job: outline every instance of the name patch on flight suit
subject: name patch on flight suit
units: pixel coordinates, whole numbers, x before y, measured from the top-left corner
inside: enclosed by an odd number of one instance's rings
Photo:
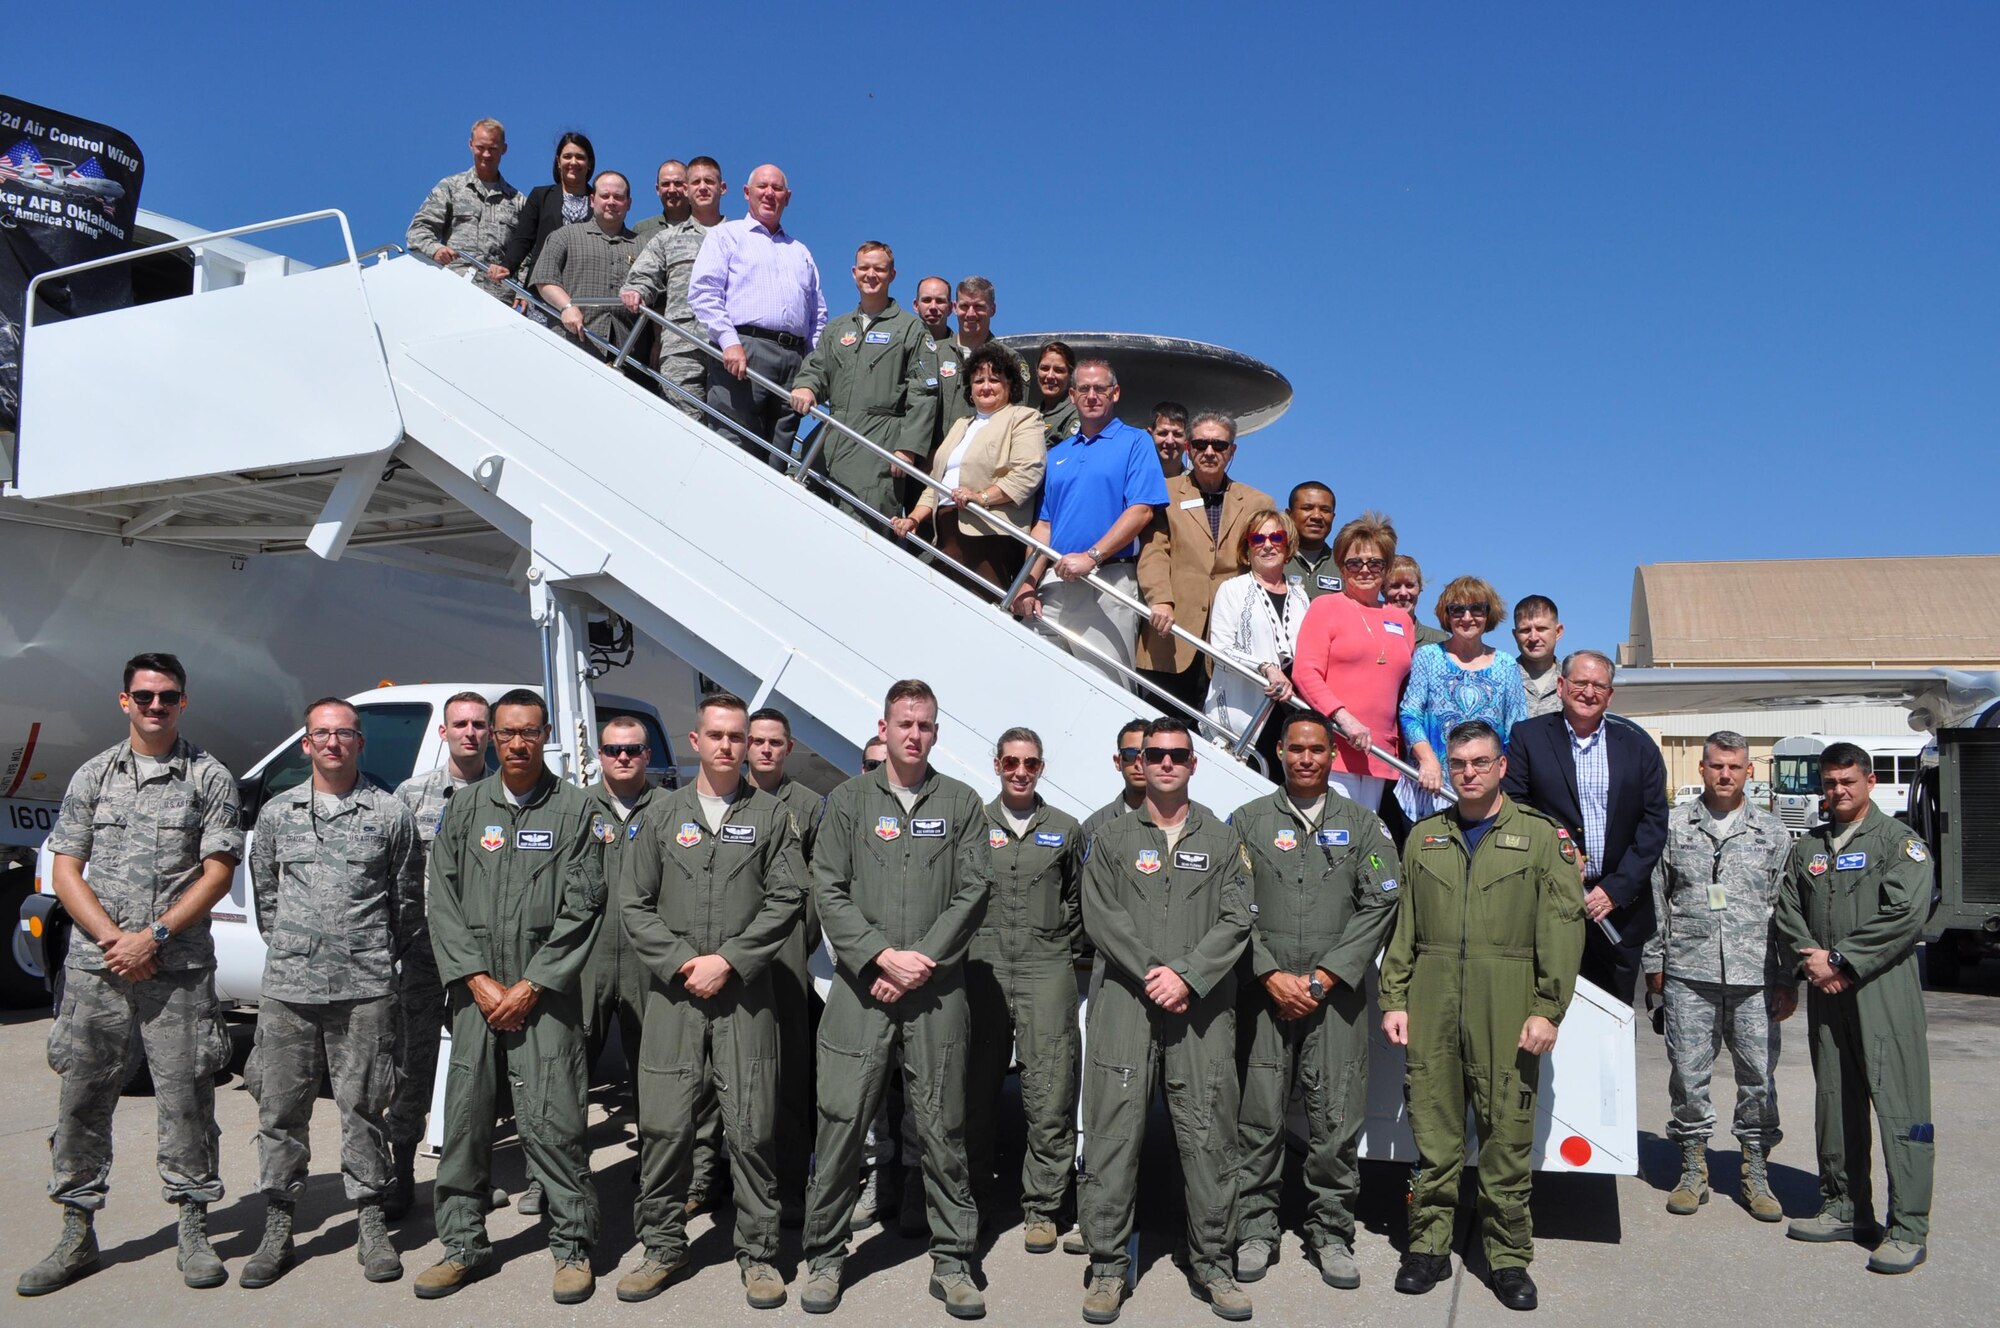
[[[1007,832],[999,827],[990,827],[988,840],[990,848],[997,849],[1006,847],[1008,840]]]
[[[1276,832],[1273,842],[1274,846],[1281,851],[1291,852],[1296,846],[1298,841],[1295,831],[1290,828],[1285,828]]]
[[[1317,832],[1315,838],[1316,844],[1321,847],[1344,846],[1350,844],[1350,832],[1343,829],[1322,829]]]
[[[866,334],[865,340],[867,344],[878,344],[885,345],[890,344],[892,339],[889,333],[877,331],[872,331]]]
[[[948,824],[946,818],[914,818],[911,823],[911,834],[916,837],[946,837],[948,829]]]
[[[1843,871],[1864,869],[1867,865],[1867,854],[1863,852],[1840,853],[1835,860],[1835,869]]]
[[[1337,576],[1321,574],[1316,576],[1316,583],[1319,590],[1337,592],[1343,589],[1343,581]]]
[[[1813,856],[1808,866],[1809,873],[1815,876],[1824,874],[1829,868],[1828,854],[1820,853]]]
[[[755,845],[757,834],[755,825],[725,824],[721,825],[717,833],[721,842],[727,843]]]
[[[1209,855],[1205,853],[1175,850],[1174,865],[1177,869],[1195,871],[1205,871],[1209,869]]]
[[[1037,832],[1035,839],[1037,846],[1054,848],[1063,846],[1065,840],[1065,834],[1056,832]]]
[[[1151,875],[1157,872],[1161,866],[1160,856],[1157,850],[1149,849],[1140,850],[1134,865],[1136,869],[1143,874]]]
[[[874,832],[877,837],[885,841],[892,841],[899,837],[901,832],[898,818],[891,816],[879,817]]]
[[[516,850],[539,851],[551,851],[554,846],[555,835],[553,830],[545,829],[524,829],[516,831],[515,844]]]
[[[493,852],[504,846],[506,840],[504,827],[497,825],[489,825],[484,828],[484,832],[479,842],[482,849],[488,852]]]
[[[699,826],[693,822],[682,823],[675,840],[681,847],[693,847],[701,841],[702,834]]]

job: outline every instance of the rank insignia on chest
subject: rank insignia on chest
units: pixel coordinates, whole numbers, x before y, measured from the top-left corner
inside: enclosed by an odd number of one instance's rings
[[[681,825],[676,836],[676,842],[683,847],[692,847],[701,842],[703,836],[701,830],[695,822],[686,822]]]
[[[1059,848],[1064,844],[1066,836],[1060,832],[1037,832],[1035,840],[1038,847]]]
[[[1321,847],[1344,846],[1350,844],[1350,832],[1343,829],[1323,829],[1316,832],[1315,839],[1316,844]]]
[[[1910,860],[1921,863],[1928,860],[1928,854],[1924,845],[1918,839],[1911,838],[1906,841],[1906,854]]]
[[[900,837],[901,833],[899,819],[893,816],[883,816],[878,819],[874,832],[878,838],[884,841],[892,841]]]
[[[846,333],[841,338],[839,343],[843,346],[851,346],[857,343],[857,337],[855,333],[851,331]]]
[[[945,818],[913,818],[911,825],[911,834],[916,837],[947,837],[948,825]]]
[[[1135,861],[1135,868],[1143,874],[1149,875],[1159,872],[1161,865],[1160,855],[1157,850],[1145,849],[1140,851]]]
[[[601,843],[610,844],[616,840],[616,830],[601,817],[593,817],[592,828],[593,837]]]
[[[1867,866],[1868,857],[1865,852],[1840,853],[1835,859],[1835,868],[1840,871],[1861,870]]]
[[[496,851],[505,845],[506,839],[504,827],[497,825],[489,825],[484,828],[484,832],[479,842],[481,848],[488,852]]]
[[[554,846],[555,831],[547,829],[523,829],[516,830],[515,844],[516,850],[535,851],[552,851]]]
[[[1823,875],[1829,868],[1828,854],[1818,853],[1813,856],[1808,866],[1809,873],[1815,876]]]
[[[1274,847],[1281,851],[1289,852],[1296,848],[1298,840],[1295,831],[1290,828],[1285,828],[1276,832],[1273,841]]]
[[[1206,872],[1209,868],[1210,860],[1208,853],[1176,850],[1174,856],[1175,869]]]
[[[991,827],[989,831],[988,841],[990,848],[997,849],[1007,847],[1008,837],[1006,831],[998,827]]]

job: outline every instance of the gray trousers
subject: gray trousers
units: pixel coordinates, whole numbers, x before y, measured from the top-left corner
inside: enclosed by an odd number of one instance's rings
[[[112,1158],[112,1120],[121,1089],[133,1069],[130,1056],[135,1030],[152,1073],[157,1114],[157,1163],[166,1202],[218,1202],[225,1192],[218,1171],[220,1133],[214,1111],[214,1078],[230,1061],[231,1045],[213,983],[213,969],[175,970],[134,983],[104,970],[71,967],[66,972],[63,998],[48,1039],[48,1065],[62,1078],[56,1122],[51,1137],[53,1172],[48,1194],[56,1202],[91,1211],[104,1207]]]
[[[750,433],[772,445],[779,456],[790,457],[798,426],[798,417],[791,409],[789,396],[778,396],[746,379],[733,378],[718,361],[710,359],[707,369],[707,403],[735,421]],[[759,337],[744,337],[741,341],[749,369],[778,384],[790,386],[802,363],[803,353]],[[781,470],[785,464],[770,453],[746,443],[732,434],[727,434],[750,452]]]
[[[1130,681],[1102,662],[1100,655],[1073,645],[1063,633],[1050,629],[1061,628],[1080,637],[1127,669],[1133,667],[1140,616],[1101,592],[1087,581],[1064,582],[1048,571],[1038,590],[1044,608],[1040,628],[1070,654],[1102,671],[1118,686],[1130,688]],[[1106,564],[1098,573],[1099,578],[1135,600],[1139,598],[1136,568],[1132,562]]]
[[[1668,975],[1664,990],[1671,1112],[1667,1132],[1673,1140],[1708,1139],[1717,1121],[1709,1090],[1718,1049],[1725,1044],[1732,1055],[1737,1088],[1733,1132],[1744,1145],[1774,1149],[1782,1138],[1774,1074],[1780,1048],[1781,1025],[1769,1017],[1769,996],[1766,987],[1692,982]]]
[[[305,1191],[311,1153],[310,1122],[323,1069],[330,1080],[341,1126],[341,1173],[346,1197],[352,1202],[378,1201],[386,1194],[393,1177],[386,1118],[396,1081],[397,1009],[393,996],[315,1004],[292,1003],[266,995],[259,1003],[253,1058],[245,1077],[259,1108],[258,1154],[260,1188],[270,1197],[297,1200]]]
[[[405,955],[395,1004],[397,1073],[387,1114],[387,1130],[391,1145],[400,1155],[413,1156],[424,1137],[426,1120],[434,1094],[437,1062],[447,1006],[428,937],[420,937]]]

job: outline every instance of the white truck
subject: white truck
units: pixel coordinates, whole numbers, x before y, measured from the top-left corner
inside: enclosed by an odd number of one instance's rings
[[[445,700],[460,691],[474,691],[493,699],[511,688],[510,684],[419,684],[382,687],[347,698],[355,705],[366,741],[360,764],[364,777],[392,789],[413,774],[440,768],[447,759],[440,733]],[[259,999],[265,952],[246,866],[239,865],[229,894],[212,912],[217,963],[216,986],[225,1003],[254,1007]],[[302,724],[239,779],[244,827],[253,834],[256,814],[266,798],[308,779],[311,765],[301,745]],[[39,982],[47,971],[43,947],[53,902],[52,857],[45,842],[37,857],[35,889],[21,905],[19,929],[15,937],[15,963]],[[632,716],[646,726],[651,750],[648,779],[671,788],[680,779],[672,745],[654,705],[627,697],[599,694],[594,699],[598,724],[617,716]],[[497,769],[489,746],[488,768]]]
[[[1774,808],[1794,839],[1822,822],[1819,758],[1827,747],[1840,742],[1856,744],[1871,755],[1877,782],[1871,798],[1887,816],[1907,817],[1910,786],[1916,781],[1925,747],[1934,741],[1929,734],[1846,736],[1817,733],[1780,739],[1772,747],[1772,782],[1775,788]]]

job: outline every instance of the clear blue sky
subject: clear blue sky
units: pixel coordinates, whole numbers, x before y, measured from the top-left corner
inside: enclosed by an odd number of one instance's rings
[[[1634,566],[1668,560],[1992,552],[2000,211],[2000,9],[1987,4],[1694,4],[851,6],[792,4],[596,8],[489,3],[468,8],[271,6],[127,15],[88,58],[12,62],[10,92],[126,129],[147,154],[144,206],[218,227],[331,205],[348,211],[363,246],[397,239],[429,184],[466,164],[466,126],[481,114],[508,124],[507,175],[523,188],[546,179],[555,134],[573,126],[643,185],[662,156],[716,155],[734,187],[765,159],[786,167],[796,193],[787,225],[816,249],[838,304],[853,244],[876,236],[895,244],[905,300],[921,273],[986,273],[998,283],[1000,332],[1077,328],[1164,333],[1223,344],[1271,362],[1295,385],[1292,411],[1243,445],[1236,473],[1277,493],[1308,474],[1333,481],[1342,517],[1386,509],[1437,588],[1460,571],[1486,575],[1509,600],[1539,590],[1562,604],[1571,646],[1624,640]]]

